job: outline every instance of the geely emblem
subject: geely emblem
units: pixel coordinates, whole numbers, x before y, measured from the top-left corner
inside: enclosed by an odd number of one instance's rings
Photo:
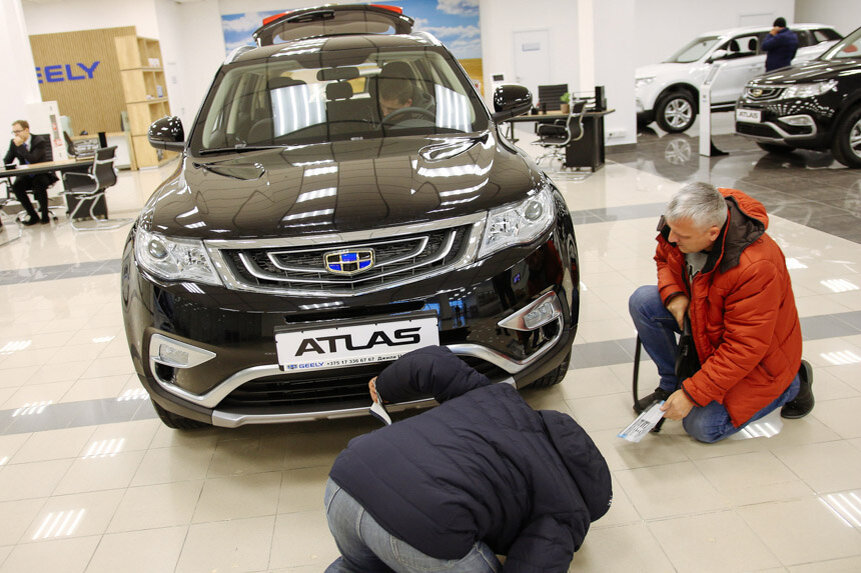
[[[763,90],[759,88],[754,88],[750,90],[750,94],[754,97],[759,97],[763,94]]]
[[[328,272],[339,275],[346,275],[351,276],[371,269],[374,265],[374,253],[373,249],[351,249],[330,252],[323,254],[325,267]]]

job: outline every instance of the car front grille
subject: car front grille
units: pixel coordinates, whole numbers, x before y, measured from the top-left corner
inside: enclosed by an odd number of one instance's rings
[[[753,102],[767,101],[777,99],[783,92],[784,88],[778,88],[754,86],[747,86],[744,91],[744,98]]]
[[[780,134],[774,130],[771,126],[765,124],[761,124],[742,122],[736,122],[736,133],[758,137],[762,137],[778,139],[781,138]]]
[[[345,296],[368,293],[421,279],[451,269],[469,255],[472,224],[462,224],[456,226],[409,234],[364,238],[342,242],[287,245],[256,244],[218,247],[218,252],[225,264],[222,269],[228,284],[238,289],[289,294],[294,293],[324,296]],[[353,262],[343,262],[340,257],[353,257]]]

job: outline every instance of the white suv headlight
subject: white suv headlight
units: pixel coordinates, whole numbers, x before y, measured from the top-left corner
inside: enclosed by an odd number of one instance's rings
[[[641,77],[635,79],[635,90],[646,86],[653,82],[655,78],[654,76],[650,77]]]
[[[546,185],[541,189],[517,204],[505,206],[491,210],[488,214],[478,258],[484,258],[500,250],[516,244],[522,244],[530,242],[546,231],[553,221],[556,215],[552,191],[551,187]]]
[[[216,285],[222,284],[217,274],[202,242],[198,240],[188,239],[172,239],[158,234],[145,231],[139,226],[136,231],[135,240],[135,257],[138,263],[149,272],[160,278],[168,280],[184,280]]]
[[[781,95],[781,99],[788,99],[814,97],[822,94],[836,87],[838,81],[833,79],[824,82],[800,84],[792,85],[786,88]]]

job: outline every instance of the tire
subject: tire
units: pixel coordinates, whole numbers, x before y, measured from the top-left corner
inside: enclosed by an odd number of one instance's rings
[[[150,400],[159,418],[167,427],[179,430],[194,430],[209,427],[209,425],[202,422],[184,417],[169,411],[163,408],[154,401]]]
[[[663,130],[670,133],[680,133],[689,129],[694,122],[696,118],[695,104],[693,96],[687,91],[677,91],[665,95],[660,98],[656,107],[656,121],[659,127]]]
[[[571,357],[571,352],[569,351],[562,363],[553,370],[547,374],[538,379],[529,386],[532,388],[540,389],[550,387],[560,383],[564,378],[567,373]]]
[[[786,145],[774,143],[769,143],[757,142],[756,144],[763,150],[769,153],[779,154],[783,155],[795,151],[794,147]]]
[[[861,168],[861,106],[858,106],[843,117],[837,126],[832,143],[832,152],[835,158],[844,165],[851,168]]]

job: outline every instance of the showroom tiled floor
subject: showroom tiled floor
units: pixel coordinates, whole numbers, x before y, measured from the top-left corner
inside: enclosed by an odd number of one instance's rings
[[[548,391],[524,391],[533,406],[568,411],[593,435],[614,473],[615,500],[610,513],[594,524],[571,568],[577,571],[763,571],[861,571],[861,236],[858,225],[861,172],[844,169],[815,154],[776,159],[729,135],[718,142],[732,152],[722,159],[697,157],[696,138],[645,135],[637,152],[611,155],[608,166],[587,178],[558,178],[576,220],[582,270],[581,321],[570,372],[562,384]],[[22,238],[0,250],[0,572],[196,572],[321,571],[337,554],[321,510],[323,486],[330,463],[350,438],[377,427],[368,419],[181,433],[161,426],[136,380],[126,348],[119,308],[119,259],[126,229],[77,235],[65,223],[24,229]],[[770,230],[788,257],[805,336],[805,357],[814,365],[817,405],[811,416],[795,421],[771,419],[757,431],[773,435],[702,445],[687,439],[677,423],[667,423],[663,432],[634,445],[615,436],[630,420],[633,327],[627,314],[627,297],[637,285],[654,281],[653,253],[656,217],[682,181],[709,180],[759,194],[773,212]],[[122,174],[110,200],[111,213],[136,210],[169,169]],[[655,383],[655,369],[645,360],[639,374],[645,389]]]

